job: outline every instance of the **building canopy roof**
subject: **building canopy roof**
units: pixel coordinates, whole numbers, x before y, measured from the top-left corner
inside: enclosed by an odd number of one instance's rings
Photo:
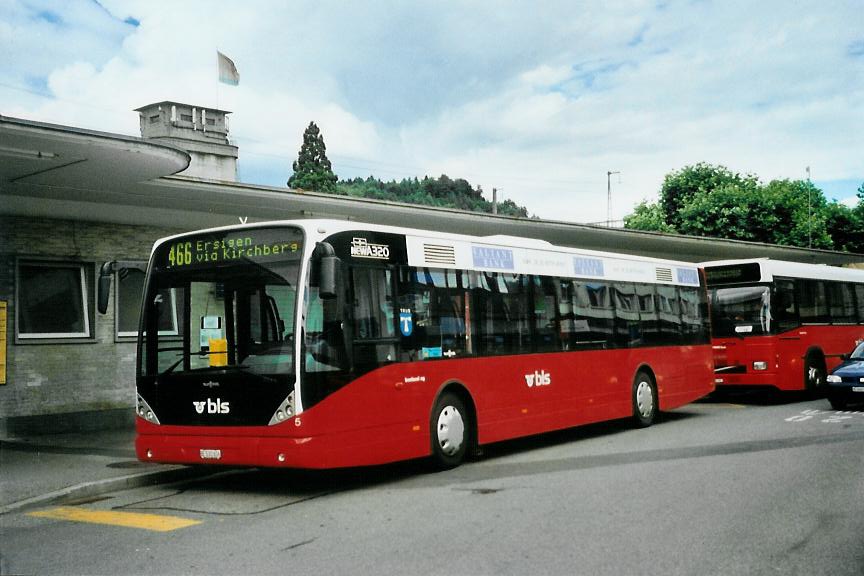
[[[785,260],[839,265],[864,262],[864,255],[619,229],[546,220],[510,217],[298,191],[280,188],[175,176],[189,165],[189,154],[179,149],[139,138],[79,129],[0,116],[0,214],[39,218],[56,218],[190,229],[235,224],[246,218],[249,222],[303,218],[336,218],[476,235],[508,234],[546,240],[554,244],[697,262],[712,260],[763,257]]]

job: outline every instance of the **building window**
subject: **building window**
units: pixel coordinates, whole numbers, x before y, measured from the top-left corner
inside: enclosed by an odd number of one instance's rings
[[[46,339],[92,338],[93,282],[93,266],[82,263],[21,260],[18,264],[18,280],[16,308],[16,327],[18,340]]]

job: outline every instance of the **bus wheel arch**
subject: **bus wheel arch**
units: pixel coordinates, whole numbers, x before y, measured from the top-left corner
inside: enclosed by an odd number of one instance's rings
[[[659,410],[659,399],[656,376],[653,370],[647,365],[642,365],[636,371],[633,379],[631,396],[632,404],[632,420],[635,426],[641,428],[650,426],[656,421]]]
[[[827,368],[824,353],[820,348],[816,347],[809,348],[805,354],[804,369],[803,374],[805,389],[810,392],[820,392],[825,388],[827,375]]]
[[[468,390],[459,382],[453,381],[445,384],[437,394],[430,413],[430,443],[432,464],[435,469],[444,470],[458,466],[467,457],[475,454],[477,445],[477,429],[476,406]]]

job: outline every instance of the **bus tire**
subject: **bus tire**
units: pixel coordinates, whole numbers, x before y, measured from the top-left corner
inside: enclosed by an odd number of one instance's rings
[[[636,375],[633,383],[632,392],[633,420],[634,425],[639,428],[644,428],[652,425],[656,419],[659,409],[659,403],[656,384],[650,374],[644,370],[640,370]]]
[[[456,467],[464,460],[469,446],[471,425],[469,413],[464,403],[460,397],[450,392],[445,392],[438,399],[432,411],[430,421],[432,464],[437,470],[444,470]]]
[[[809,354],[806,359],[804,369],[805,390],[811,393],[818,393],[822,392],[826,383],[826,372],[824,360],[816,354]]]

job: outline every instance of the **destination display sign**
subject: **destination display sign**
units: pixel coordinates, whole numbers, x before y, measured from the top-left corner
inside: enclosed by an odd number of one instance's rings
[[[742,264],[715,266],[705,268],[706,279],[709,286],[758,282],[761,280],[761,273],[759,263],[745,263]]]
[[[178,238],[165,243],[159,247],[155,260],[159,266],[170,269],[190,269],[203,268],[242,262],[265,262],[299,258],[302,252],[302,233],[299,229],[286,227],[277,228],[255,228],[203,234]]]

